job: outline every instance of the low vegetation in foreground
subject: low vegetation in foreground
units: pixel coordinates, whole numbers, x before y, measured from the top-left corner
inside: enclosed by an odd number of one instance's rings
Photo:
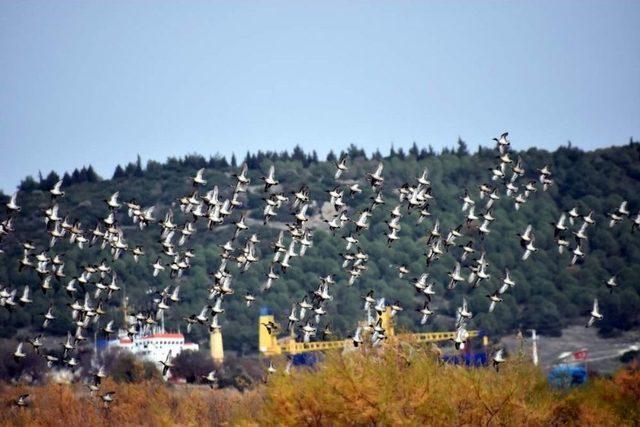
[[[85,386],[51,384],[32,387],[4,384],[0,390],[0,398],[5,407],[0,413],[0,424],[8,426],[40,425],[44,426],[169,425],[397,425],[636,425],[640,422],[640,367],[631,365],[609,378],[590,378],[587,385],[570,390],[556,390],[549,387],[542,372],[523,357],[511,355],[498,371],[492,368],[468,368],[443,364],[432,350],[401,343],[388,346],[384,352],[369,348],[347,354],[331,353],[314,368],[293,368],[288,375],[285,371],[286,360],[273,361],[278,371],[266,378],[266,383],[242,392],[231,389],[213,389],[203,386],[164,385],[158,380],[135,383],[116,383],[109,379],[101,386],[101,392],[114,391],[115,400],[107,409],[98,397],[91,397]],[[22,393],[30,393],[28,407],[17,408],[12,402]]]

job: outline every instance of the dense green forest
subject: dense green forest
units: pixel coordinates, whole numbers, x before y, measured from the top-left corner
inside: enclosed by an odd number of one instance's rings
[[[634,217],[640,207],[640,143],[588,151],[567,145],[552,152],[534,148],[512,154],[522,156],[528,177],[535,175],[535,170],[549,163],[555,183],[547,192],[539,191],[516,212],[512,200],[504,197],[496,204],[491,232],[480,244],[488,253],[490,278],[475,289],[461,283],[454,293],[444,291],[455,259],[451,253],[428,267],[425,261],[426,237],[437,217],[445,231],[464,223],[460,199],[466,188],[477,200],[478,186],[487,180],[497,152],[491,146],[471,154],[461,140],[456,148],[439,151],[414,145],[408,152],[398,149],[370,155],[352,145],[347,151],[351,167],[340,181],[361,180],[382,159],[386,204],[373,211],[369,229],[361,233],[360,244],[369,257],[368,269],[353,286],[348,286],[340,254],[345,251],[344,230],[333,235],[323,226],[314,231],[313,244],[304,257],[298,257],[267,293],[259,292],[268,272],[272,251],[270,246],[285,223],[291,222],[290,208],[284,207],[266,227],[262,223],[263,196],[260,179],[273,163],[283,191],[289,193],[307,184],[313,204],[308,213],[315,216],[329,198],[327,191],[336,186],[334,162],[340,153],[330,153],[326,160],[297,148],[291,153],[257,152],[238,160],[194,155],[143,164],[140,160],[116,169],[111,179],[101,179],[90,166],[59,177],[55,172],[36,178],[28,177],[21,183],[18,198],[23,211],[14,219],[15,232],[2,239],[0,259],[0,284],[19,289],[30,283],[35,302],[12,312],[0,307],[0,337],[30,334],[39,329],[50,300],[57,315],[47,333],[61,335],[71,328],[65,284],[87,265],[111,259],[109,252],[93,246],[81,250],[67,241],[57,243],[52,253],[65,253],[65,278],[46,296],[39,291],[39,277],[31,270],[18,271],[23,241],[32,239],[40,249],[49,246],[42,212],[50,205],[49,189],[62,177],[66,196],[59,201],[61,211],[90,231],[107,212],[104,200],[117,190],[122,201],[136,200],[144,207],[156,205],[155,217],[161,219],[172,205],[179,225],[189,218],[177,209],[177,198],[192,192],[191,178],[199,168],[206,168],[207,190],[218,184],[223,199],[232,192],[233,174],[243,162],[248,165],[252,184],[242,208],[251,210],[250,232],[259,235],[258,256],[263,259],[243,274],[234,269],[233,295],[226,298],[222,324],[226,348],[244,353],[257,350],[258,308],[269,307],[283,323],[293,302],[316,289],[321,275],[333,274],[337,278],[327,315],[338,337],[352,333],[362,311],[362,297],[371,289],[391,302],[399,300],[406,310],[396,318],[401,330],[453,330],[453,314],[465,293],[474,315],[470,328],[482,328],[494,337],[521,329],[537,329],[540,333],[556,335],[568,324],[586,322],[594,296],[599,298],[604,319],[597,324],[604,336],[640,325],[640,232],[632,233],[630,220],[609,229],[606,215],[626,199]],[[191,266],[180,279],[173,279],[165,272],[154,278],[152,265],[161,252],[159,227],[153,225],[144,231],[137,230],[124,211],[117,215],[130,247],[143,244],[146,254],[136,263],[130,253],[112,263],[132,307],[143,309],[150,305],[149,290],[159,290],[177,281],[181,286],[181,303],[171,307],[166,316],[167,328],[186,330],[182,317],[199,312],[208,295],[207,288],[220,261],[220,245],[230,239],[234,226],[222,226],[209,230],[201,224],[186,245],[196,252]],[[420,175],[426,166],[432,186],[431,218],[416,225],[416,214],[403,216],[399,241],[388,247],[385,221],[398,200],[397,188]],[[553,226],[561,214],[577,206],[582,215],[594,209],[597,224],[589,230],[585,260],[571,267],[571,252],[559,255],[554,241]],[[437,295],[432,305],[437,314],[432,322],[422,327],[415,309],[421,302],[410,280],[427,271],[435,281]],[[487,295],[499,287],[503,269],[509,268],[517,284],[493,313],[489,314]],[[541,250],[522,263],[518,235],[531,223]],[[369,206],[373,192],[363,181],[363,193],[349,199],[350,215]],[[121,294],[109,301],[109,316],[122,325]],[[206,327],[195,327],[188,338],[204,344],[208,335]],[[615,273],[621,286],[610,293],[604,282]],[[248,290],[256,294],[256,305],[247,308],[243,297]],[[411,273],[400,279],[395,266],[406,263]],[[3,207],[9,196],[0,195]],[[468,231],[477,241],[477,231]],[[467,242],[467,235],[457,243]]]

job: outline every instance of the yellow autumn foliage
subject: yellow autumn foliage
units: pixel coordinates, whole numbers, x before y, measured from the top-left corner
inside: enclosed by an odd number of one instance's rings
[[[640,371],[636,369],[622,371],[612,379],[594,379],[586,386],[567,391],[555,390],[548,386],[542,371],[523,358],[513,357],[500,367],[499,373],[490,368],[470,368],[444,364],[430,351],[404,343],[389,344],[382,352],[367,349],[344,355],[331,353],[317,369],[295,370],[289,375],[274,373],[264,391],[264,402],[257,416],[236,420],[241,425],[328,426],[356,425],[411,426],[444,426],[459,425],[482,426],[511,426],[576,425],[605,426],[637,425],[640,421]]]
[[[636,366],[621,370],[612,378],[591,378],[587,385],[570,390],[554,390],[548,386],[544,374],[525,359],[513,356],[497,370],[490,368],[469,368],[443,364],[431,350],[405,342],[387,344],[383,350],[366,348],[346,354],[330,353],[315,368],[293,368],[289,374],[284,372],[284,360],[274,361],[279,370],[268,378],[267,382],[243,393],[232,389],[214,390],[202,386],[168,385],[155,381],[133,384],[105,381],[101,391],[115,391],[115,401],[108,409],[82,385],[49,385],[32,387],[0,385],[0,402],[5,406],[0,413],[0,426],[58,426],[73,427],[102,426],[341,426],[345,425],[408,426],[446,426],[457,425],[480,426],[537,426],[560,425],[618,426],[640,424],[640,369]],[[28,408],[17,408],[10,403],[21,393],[31,394]]]
[[[0,398],[4,407],[0,414],[0,426],[54,426],[77,427],[110,426],[209,426],[221,425],[236,416],[236,411],[241,411],[244,417],[259,409],[252,403],[260,400],[255,398],[259,391],[250,391],[241,393],[234,389],[212,390],[208,387],[176,386],[168,386],[160,381],[137,383],[116,383],[107,379],[102,385],[101,392],[115,391],[113,404],[107,409],[98,396],[91,397],[86,387],[78,384],[70,385],[51,384],[43,386],[28,387],[5,385],[0,389]],[[29,393],[29,406],[25,408],[18,408],[11,403],[21,393]]]

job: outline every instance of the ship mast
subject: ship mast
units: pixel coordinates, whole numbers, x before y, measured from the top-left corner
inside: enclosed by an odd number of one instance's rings
[[[123,320],[123,328],[126,329],[127,327],[128,319],[128,313],[127,315],[128,309],[128,299],[126,295],[126,282],[124,282],[122,287],[123,289],[123,294],[122,292],[123,298],[122,302]]]

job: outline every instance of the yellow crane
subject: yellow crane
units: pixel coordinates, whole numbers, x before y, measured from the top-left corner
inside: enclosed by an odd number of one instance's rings
[[[276,323],[273,315],[269,314],[261,314],[259,318],[259,351],[266,356],[270,356],[282,354],[298,354],[308,352],[329,350],[332,349],[340,349],[351,344],[351,340],[322,341],[303,343],[291,339],[284,341],[279,341],[276,333],[270,333],[264,325]],[[434,332],[402,334],[396,335],[395,332],[391,314],[391,307],[387,307],[385,312],[381,313],[382,326],[385,330],[387,337],[397,336],[400,337],[404,336],[409,337],[414,341],[421,343],[440,342],[454,339],[456,332]],[[479,336],[479,331],[468,331],[468,337],[471,338]],[[486,335],[483,342],[488,343]]]
[[[260,313],[258,325],[259,331],[259,350],[263,355],[268,356],[283,354],[298,354],[308,352],[321,351],[344,348],[351,345],[351,340],[318,341],[305,343],[296,341],[292,339],[284,340],[279,340],[275,331],[269,332],[265,325],[276,324],[274,315],[265,312]],[[382,326],[385,330],[388,337],[396,336],[410,338],[413,342],[426,343],[449,341],[455,338],[457,332],[441,332],[409,333],[396,335],[391,314],[391,308],[387,307],[385,312],[381,313]],[[217,329],[210,334],[210,346],[211,356],[214,361],[221,363],[224,358],[223,343],[221,330]],[[478,337],[480,333],[476,330],[468,331],[468,338]],[[488,346],[488,337],[483,335],[483,345]]]

